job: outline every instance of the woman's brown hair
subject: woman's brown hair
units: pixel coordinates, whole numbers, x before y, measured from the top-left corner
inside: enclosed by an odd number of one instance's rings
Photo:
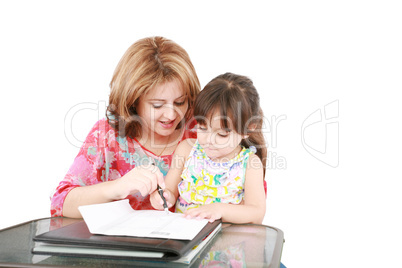
[[[264,136],[262,132],[263,120],[263,112],[260,106],[260,100],[258,92],[249,78],[231,73],[226,73],[216,77],[207,84],[198,96],[194,105],[194,116],[198,123],[204,125],[206,124],[214,112],[220,113],[221,127],[226,129],[232,127],[239,134],[249,136],[241,141],[241,145],[247,148],[251,146],[255,146],[257,150],[256,154],[262,162],[265,176],[266,164],[267,148]]]
[[[192,117],[192,110],[195,99],[200,90],[200,84],[194,67],[186,51],[176,43],[163,37],[150,37],[139,40],[129,47],[121,59],[116,68],[112,79],[110,83],[111,92],[109,98],[109,105],[107,109],[107,114],[108,122],[118,131],[120,136],[138,137],[141,133],[141,121],[136,112],[136,107],[140,97],[149,92],[149,90],[159,85],[176,79],[182,86],[188,99],[189,107],[184,119],[187,121]]]

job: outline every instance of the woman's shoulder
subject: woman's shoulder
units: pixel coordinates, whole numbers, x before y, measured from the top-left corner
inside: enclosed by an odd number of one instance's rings
[[[98,120],[93,126],[90,132],[95,132],[100,134],[104,134],[110,132],[110,131],[115,132],[117,131],[109,124],[109,123],[107,118],[103,118],[99,120]]]
[[[116,132],[113,127],[109,124],[107,119],[106,118],[102,118],[96,122],[95,123],[89,132],[86,139],[86,143],[93,144],[94,147],[98,142],[98,141],[107,139],[111,136],[116,136]]]

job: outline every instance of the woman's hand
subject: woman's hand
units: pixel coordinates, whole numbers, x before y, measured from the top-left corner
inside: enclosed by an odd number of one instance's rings
[[[223,207],[222,204],[218,203],[214,203],[214,204],[203,205],[197,208],[193,208],[186,211],[185,210],[184,216],[187,218],[208,219],[209,223],[222,218],[223,210],[222,212]]]
[[[158,191],[157,190],[153,192],[150,197],[150,200],[152,207],[158,210],[162,210],[164,209],[163,204],[164,203]],[[175,203],[175,199],[172,193],[167,189],[166,188],[163,192],[164,197],[165,197],[168,208],[171,208]]]
[[[153,165],[149,165],[145,166],[137,166],[122,177],[115,180],[82,187],[76,187],[69,192],[65,199],[63,209],[63,216],[75,218],[79,218],[82,217],[78,209],[79,206],[109,202],[126,198],[128,195],[140,192],[141,195],[145,196],[155,191],[158,184],[163,188],[165,188],[165,184],[163,175],[157,167]]]
[[[111,195],[117,200],[126,198],[129,195],[137,193],[135,192],[140,192],[141,195],[144,196],[153,192],[157,189],[157,185],[160,185],[163,189],[165,186],[163,175],[157,167],[153,165],[143,165],[134,168],[122,177],[114,181],[114,187],[111,188]]]

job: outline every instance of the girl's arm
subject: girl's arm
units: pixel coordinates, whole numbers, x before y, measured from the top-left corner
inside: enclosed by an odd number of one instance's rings
[[[239,204],[233,204],[217,203],[205,205],[198,208],[190,209],[185,212],[186,216],[190,218],[196,217],[197,218],[205,218],[212,222],[213,221],[221,218],[223,222],[240,223],[252,223],[261,224],[265,215],[266,205],[265,194],[263,182],[263,167],[259,157],[253,154],[249,158],[247,166],[245,182],[245,193],[243,202]]]
[[[165,180],[164,197],[166,198],[167,204],[169,208],[175,205],[177,199],[179,194],[178,189],[178,185],[181,180],[181,175],[183,171],[186,160],[195,142],[195,139],[186,139],[181,142],[176,149],[172,159],[171,165],[167,175],[166,174]],[[154,208],[159,210],[163,210],[163,202],[157,191],[152,193],[150,198],[151,204]]]

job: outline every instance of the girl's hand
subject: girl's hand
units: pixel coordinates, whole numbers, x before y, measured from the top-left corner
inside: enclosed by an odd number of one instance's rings
[[[221,219],[223,213],[222,208],[219,203],[214,203],[216,204],[210,204],[201,206],[197,208],[193,208],[186,211],[185,211],[184,215],[187,219],[188,218],[207,219],[210,223],[218,219]]]
[[[116,200],[125,198],[129,195],[138,192],[143,196],[154,192],[157,188],[158,183],[163,189],[165,186],[163,175],[157,167],[153,165],[143,165],[134,168],[122,177],[115,180],[114,188],[112,186],[112,194]]]
[[[153,192],[150,197],[150,200],[152,207],[158,210],[162,210],[164,209],[163,205],[163,201],[158,191],[157,190]],[[172,199],[172,193],[167,189],[165,189],[163,193],[164,197],[165,197],[168,208],[170,208],[173,206]]]

